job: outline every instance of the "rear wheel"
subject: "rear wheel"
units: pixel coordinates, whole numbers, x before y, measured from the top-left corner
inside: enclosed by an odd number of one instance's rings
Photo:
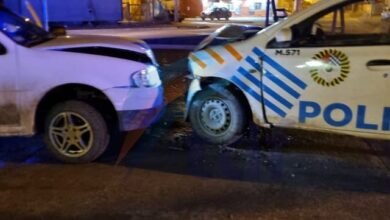
[[[240,102],[237,96],[227,89],[219,86],[217,90],[209,87],[197,94],[192,103],[190,113],[190,118],[191,124],[196,134],[209,143],[218,144],[230,144],[236,142],[243,134],[248,123],[248,115],[243,106]]]
[[[71,163],[85,163],[93,161],[103,154],[107,147],[110,141],[110,136],[107,123],[99,111],[87,103],[79,101],[66,101],[55,106],[48,115],[45,122],[45,141],[48,148],[56,158],[64,162]]]

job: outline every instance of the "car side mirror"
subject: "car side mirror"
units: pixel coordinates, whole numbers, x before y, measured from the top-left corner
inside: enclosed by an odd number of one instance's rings
[[[281,30],[276,33],[276,42],[281,43],[286,42],[290,42],[292,39],[292,32],[290,28],[285,28]]]
[[[50,33],[56,36],[65,36],[67,34],[66,29],[64,26],[51,26],[49,32],[50,30]]]
[[[7,49],[1,44],[0,45],[0,55],[3,55],[7,53]]]

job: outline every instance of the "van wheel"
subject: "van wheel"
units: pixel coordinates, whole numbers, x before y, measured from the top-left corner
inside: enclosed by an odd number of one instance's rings
[[[103,154],[109,144],[110,138],[107,122],[104,119],[100,112],[90,105],[84,102],[78,101],[66,101],[55,106],[48,115],[45,122],[45,142],[50,152],[58,159],[67,163],[85,163],[93,161]]]
[[[243,134],[248,123],[248,117],[247,113],[237,97],[232,92],[225,88],[221,87],[211,88],[210,87],[197,94],[192,103],[189,117],[190,117],[191,124],[196,134],[206,141],[213,144],[231,144],[237,141]]]

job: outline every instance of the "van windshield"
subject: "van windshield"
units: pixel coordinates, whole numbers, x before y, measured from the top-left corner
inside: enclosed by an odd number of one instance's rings
[[[24,46],[29,47],[42,43],[54,38],[51,34],[47,32],[43,29],[15,14],[4,8],[0,8],[0,31],[17,43]]]

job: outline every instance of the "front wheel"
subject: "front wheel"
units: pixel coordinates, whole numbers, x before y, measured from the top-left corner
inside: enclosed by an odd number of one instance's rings
[[[45,141],[48,148],[57,159],[67,163],[85,163],[93,161],[103,154],[107,147],[110,141],[110,136],[107,124],[100,112],[98,111],[92,106],[84,102],[78,101],[67,101],[54,106],[48,115],[45,122]]]
[[[213,144],[231,144],[237,141],[243,134],[248,123],[248,115],[243,105],[240,103],[239,98],[226,88],[218,87],[214,89],[210,87],[198,93],[191,104],[190,116],[189,114],[191,124],[196,134],[206,141]]]

